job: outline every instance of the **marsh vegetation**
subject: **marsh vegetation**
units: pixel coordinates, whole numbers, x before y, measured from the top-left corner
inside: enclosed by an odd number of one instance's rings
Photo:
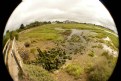
[[[118,40],[118,36],[112,31],[108,29],[98,26],[90,24],[78,24],[80,23],[72,24],[67,24],[59,23],[53,24],[47,23],[40,25],[36,25],[33,27],[22,29],[18,33],[18,39],[17,43],[19,48],[18,51],[23,61],[24,68],[23,66],[23,68],[26,73],[28,76],[28,81],[79,81],[107,81],[108,79],[111,75],[116,64],[117,59],[118,55],[118,45],[119,47]],[[105,45],[110,48],[106,49],[104,45]],[[105,40],[107,38],[110,40]]]

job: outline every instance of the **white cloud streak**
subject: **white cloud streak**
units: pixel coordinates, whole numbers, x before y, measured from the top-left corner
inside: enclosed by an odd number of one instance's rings
[[[106,9],[102,4],[100,1],[96,0],[23,0],[23,1],[14,11],[9,19],[7,24],[5,30],[10,30],[20,28],[18,27],[22,24],[27,24],[31,22],[36,20],[41,21],[61,20],[72,20],[76,21],[83,22],[91,23],[104,26],[104,27],[108,27],[110,29],[115,30],[113,31],[117,32],[114,22],[108,11]]]

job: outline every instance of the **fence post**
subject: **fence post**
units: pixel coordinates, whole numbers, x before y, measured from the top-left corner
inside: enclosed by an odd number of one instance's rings
[[[9,38],[5,45],[3,49],[3,55],[5,51],[6,50],[8,45],[10,41],[10,40]]]

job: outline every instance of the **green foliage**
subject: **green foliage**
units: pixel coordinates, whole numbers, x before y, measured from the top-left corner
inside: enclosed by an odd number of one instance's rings
[[[20,50],[19,49],[18,54],[19,52],[21,59],[22,57],[23,63],[27,64],[25,63],[29,63],[29,51],[27,50],[24,51]]]
[[[59,48],[53,48],[47,51],[43,51],[43,53],[38,47],[37,51],[39,52],[37,62],[38,60],[38,63],[42,65],[44,69],[49,70],[47,71],[52,71],[58,69],[64,64],[65,64],[66,60],[67,58],[68,60],[68,57],[65,52],[65,51]]]
[[[70,75],[74,76],[75,79],[78,79],[80,76],[84,71],[84,70],[80,65],[76,64],[71,64],[69,65],[65,68],[67,73]]]
[[[99,32],[97,36],[94,37],[101,39],[106,37],[106,34],[101,32]]]
[[[20,29],[24,29],[24,25],[22,24],[21,23]]]
[[[108,34],[107,36],[109,37],[116,48],[119,48],[119,38],[116,36],[112,34]]]
[[[118,49],[111,41],[105,41],[104,43],[108,46],[115,50],[119,50]]]
[[[41,25],[41,22],[36,21],[34,22],[33,22],[26,26],[28,27],[28,28],[37,26]]]
[[[30,80],[28,81],[32,80],[30,81],[55,81],[54,77],[47,71],[42,68],[42,67],[35,65],[28,64],[30,65],[24,64],[24,69],[26,73],[26,75],[27,73]]]
[[[70,36],[69,35],[71,34],[71,30],[65,30],[65,31],[61,33],[64,35]]]
[[[67,57],[69,58],[67,59],[72,60],[72,57],[70,56]]]
[[[100,44],[99,44],[95,46],[92,46],[92,48],[101,48],[102,50],[103,46]]]
[[[40,40],[44,40],[42,41],[49,40],[63,40],[64,39],[60,33],[60,31],[52,29],[51,27],[46,26],[46,28],[43,24],[43,26],[37,28],[32,30],[33,31],[30,31],[21,35],[22,41],[25,40],[27,40],[28,36],[30,38],[38,38]]]
[[[74,34],[74,36],[73,34],[70,40],[70,41],[75,42],[80,42],[81,41],[80,36]]]
[[[25,48],[26,47],[30,47],[30,42],[28,41],[24,43]]]
[[[18,35],[18,32],[14,31],[11,31],[10,34],[10,39],[13,40],[14,36],[17,41],[19,37]]]
[[[103,62],[99,62],[92,67],[90,69],[88,73],[88,81],[107,81],[110,76],[112,72],[112,68],[110,67],[109,66],[107,62],[101,61]]]
[[[97,47],[102,49],[104,47],[100,44],[98,44]]]
[[[108,60],[113,58],[113,56],[108,54],[110,53],[108,51],[104,51],[102,54],[102,56],[105,56]]]
[[[5,33],[7,34],[4,36],[3,37],[3,48],[4,46],[10,37],[10,32],[9,31]]]
[[[20,70],[19,69],[18,76],[19,80],[23,80],[24,79],[24,75],[22,71]]]
[[[112,45],[109,45],[115,49],[119,47],[119,39],[118,36],[116,36],[117,34],[107,29],[103,28],[102,29],[101,28],[98,28],[101,29],[101,30],[92,30],[97,33],[97,36],[94,36],[98,38],[101,39],[106,37],[109,37],[111,39],[111,42],[114,44],[115,47],[113,47]],[[108,32],[105,32],[105,31],[108,31]],[[103,41],[100,41],[100,42],[103,42]],[[103,30],[101,31],[101,30]]]
[[[19,38],[18,32],[16,31],[9,31],[9,29],[3,37],[3,47],[9,38],[10,39],[13,40],[14,36],[17,41]]]
[[[31,50],[30,48],[30,53],[33,53],[34,54],[36,50],[37,49],[33,48]]]
[[[89,56],[94,57],[95,53],[94,55],[94,51],[90,51],[92,52],[88,54]]]
[[[105,56],[108,61],[109,66],[113,68],[115,67],[117,61],[117,57],[113,57],[113,55],[109,55],[108,51],[104,51],[102,54],[102,56]]]
[[[92,69],[92,65],[94,65],[90,62],[88,63],[87,64],[87,65],[84,69],[85,72],[87,73],[91,71]]]

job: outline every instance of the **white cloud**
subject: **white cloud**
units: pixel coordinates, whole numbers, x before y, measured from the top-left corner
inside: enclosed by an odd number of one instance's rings
[[[26,24],[36,20],[42,20],[40,21],[51,20],[66,20],[68,19],[83,22],[98,24],[109,28],[117,32],[115,25],[112,18],[111,17],[109,13],[103,5],[97,0],[23,0],[23,1],[14,11],[9,19],[5,30],[10,29],[15,29],[19,27],[21,23],[22,24]]]

